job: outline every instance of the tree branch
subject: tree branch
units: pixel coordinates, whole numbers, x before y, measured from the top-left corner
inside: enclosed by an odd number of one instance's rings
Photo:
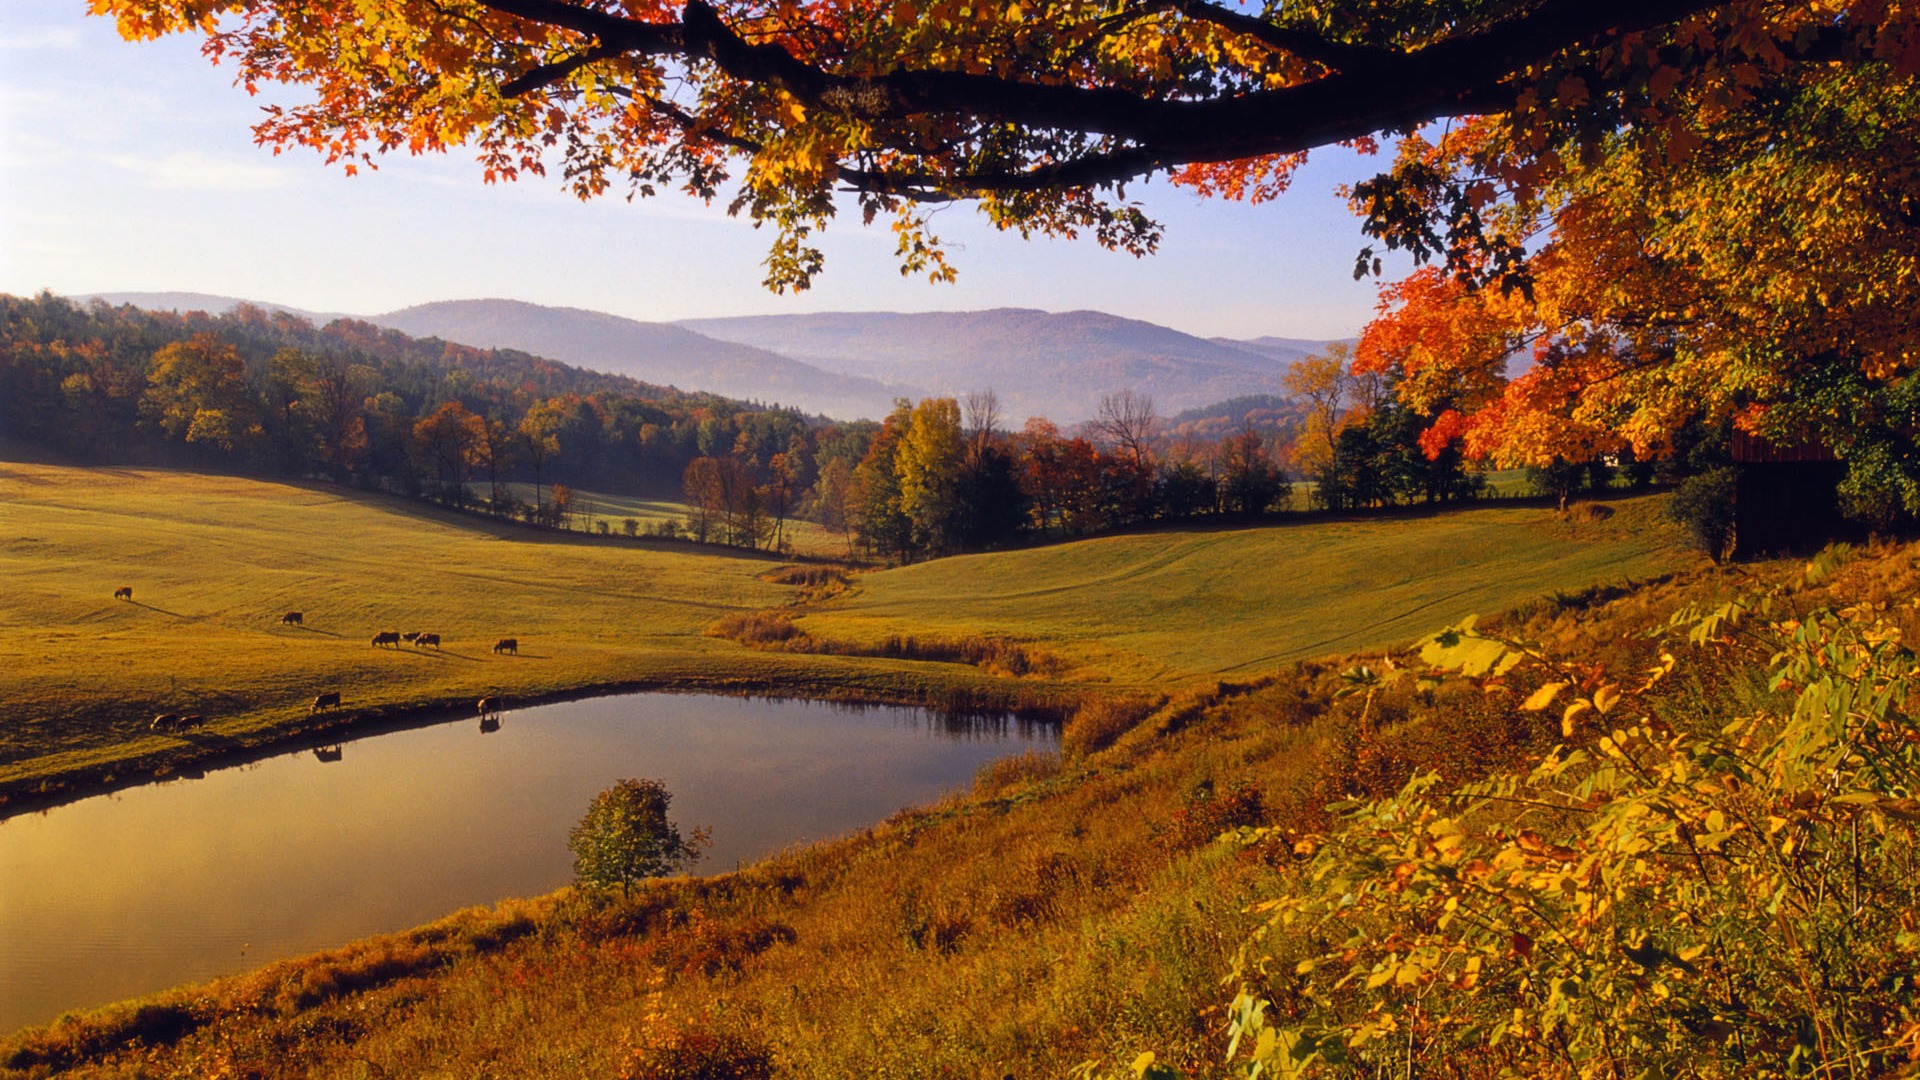
[[[1324,77],[1284,88],[1202,100],[1147,98],[1113,87],[1053,84],[943,70],[899,70],[873,75],[841,75],[806,62],[775,43],[752,43],[733,30],[705,0],[689,0],[678,24],[647,23],[557,0],[479,0],[496,11],[589,36],[598,44],[567,60],[533,69],[508,82],[502,91],[521,94],[564,78],[585,64],[619,55],[673,56],[711,64],[729,78],[776,88],[811,108],[828,108],[875,122],[944,114],[987,124],[1058,130],[1119,140],[1123,150],[1017,172],[946,176],[846,173],[864,189],[904,195],[932,184],[951,192],[1011,191],[1115,183],[1174,166],[1293,152],[1385,131],[1404,130],[1447,116],[1495,111],[1510,105],[1525,74],[1566,50],[1613,35],[1648,30],[1713,6],[1719,0],[1546,0],[1519,17],[1409,52],[1340,43],[1286,29],[1198,0],[1157,0],[1168,9],[1248,35],[1333,69]]]

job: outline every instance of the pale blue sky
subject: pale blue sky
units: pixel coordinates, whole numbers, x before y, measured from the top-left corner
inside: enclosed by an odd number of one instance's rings
[[[760,288],[767,234],[686,198],[578,203],[549,178],[487,187],[468,157],[395,157],[351,179],[304,150],[276,156],[253,144],[249,128],[260,106],[199,55],[197,38],[123,43],[106,20],[85,16],[85,0],[5,0],[0,5],[0,292],[193,291],[240,296],[316,310],[371,314],[433,300],[496,297],[597,309],[643,320],[844,310],[957,310],[1007,306],[1103,310],[1203,335],[1332,338],[1355,334],[1372,313],[1375,285],[1351,281],[1351,265],[1364,239],[1333,188],[1367,169],[1345,151],[1320,154],[1280,201],[1258,207],[1208,200],[1160,184],[1147,191],[1148,210],[1167,225],[1161,253],[1140,261],[1084,241],[1028,241],[994,231],[967,205],[945,209],[935,219],[961,275],[956,286],[899,277],[890,232],[843,217],[826,235],[827,271],[810,292],[782,297]]]

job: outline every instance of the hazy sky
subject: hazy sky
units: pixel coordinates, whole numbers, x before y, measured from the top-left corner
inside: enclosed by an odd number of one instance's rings
[[[842,218],[826,234],[827,270],[810,292],[779,297],[760,287],[767,235],[715,208],[682,198],[579,203],[549,178],[488,187],[465,156],[390,157],[377,172],[349,178],[305,150],[276,156],[253,144],[249,128],[261,106],[199,55],[197,39],[123,43],[107,20],[85,16],[85,0],[0,0],[0,292],[198,291],[282,303],[312,310],[372,314],[434,300],[497,297],[602,310],[643,320],[844,310],[958,310],[1006,306],[1103,310],[1205,335],[1340,338],[1355,333],[1371,314],[1376,287],[1351,280],[1351,265],[1364,239],[1333,188],[1366,168],[1343,151],[1316,157],[1281,201],[1256,207],[1205,199],[1160,184],[1147,191],[1148,209],[1168,227],[1160,254],[1140,261],[1082,241],[1027,241],[994,231],[967,205],[938,213],[934,230],[951,242],[961,281],[945,287],[898,276],[890,231]]]

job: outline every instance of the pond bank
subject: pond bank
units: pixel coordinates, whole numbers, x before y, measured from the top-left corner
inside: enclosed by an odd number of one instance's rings
[[[158,781],[199,776],[210,770],[239,766],[282,754],[331,745],[343,740],[424,727],[476,716],[477,698],[461,696],[298,716],[284,723],[231,736],[203,730],[179,736],[186,744],[171,749],[0,781],[0,820]],[[504,696],[507,711],[587,699],[641,693],[713,694],[739,697],[917,708],[956,713],[993,712],[1058,723],[1064,720],[1079,696],[1073,688],[1051,685],[957,686],[926,682],[917,691],[853,684],[731,677],[693,678],[681,676],[595,683],[545,692]]]

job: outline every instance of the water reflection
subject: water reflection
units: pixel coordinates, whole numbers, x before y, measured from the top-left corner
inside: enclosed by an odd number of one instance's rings
[[[702,869],[720,871],[794,843],[844,833],[967,783],[980,764],[1055,740],[1049,727],[1032,722],[978,714],[685,695],[637,695],[504,710],[450,724],[310,748],[198,779],[142,787],[0,822],[0,1032],[50,1019],[61,1010],[124,998],[430,920],[463,906],[551,890],[570,878],[565,836],[594,793],[625,776],[659,778],[676,795],[672,814],[685,827],[712,826],[715,843]]]

